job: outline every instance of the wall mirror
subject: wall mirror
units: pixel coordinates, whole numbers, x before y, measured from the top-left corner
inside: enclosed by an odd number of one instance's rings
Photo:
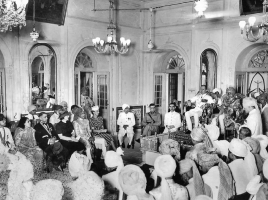
[[[30,87],[31,95],[30,93],[31,100],[31,104],[36,105],[38,110],[41,110],[47,108],[51,108],[56,101],[56,92],[57,78],[56,80],[57,74],[57,68],[56,55],[53,49],[49,45],[43,44],[38,44],[33,47],[30,52],[29,57],[29,65]]]

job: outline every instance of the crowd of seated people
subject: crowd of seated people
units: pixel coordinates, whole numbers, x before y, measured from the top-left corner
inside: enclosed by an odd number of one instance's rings
[[[141,167],[134,165],[124,165],[122,158],[122,148],[117,148],[112,135],[103,127],[103,118],[99,116],[99,107],[94,105],[91,109],[92,114],[88,119],[85,112],[81,107],[73,105],[69,114],[65,102],[54,107],[54,124],[48,123],[48,115],[44,112],[40,112],[37,118],[22,117],[13,138],[9,130],[5,125],[6,121],[3,115],[0,115],[0,135],[1,143],[8,147],[11,154],[18,150],[27,157],[34,165],[44,156],[46,161],[46,171],[51,172],[53,167],[61,171],[66,167],[66,163],[74,152],[84,154],[89,164],[86,170],[91,170],[95,148],[101,149],[105,165],[112,171],[101,178],[109,182],[120,191],[119,200],[123,199],[122,193],[128,195],[127,199],[150,200],[196,200],[200,199],[227,200],[244,200],[258,199],[263,200],[268,198],[268,155],[267,151],[268,139],[265,128],[266,118],[265,114],[268,100],[268,94],[264,93],[259,96],[245,97],[235,93],[233,88],[227,88],[227,95],[220,96],[219,88],[210,94],[202,87],[200,92],[190,102],[198,104],[196,108],[188,109],[185,116],[193,146],[187,152],[185,156],[171,153],[172,151],[161,151],[163,155],[158,156],[150,170],[150,175]],[[130,110],[130,106],[125,103],[122,107],[123,111],[118,117],[117,122],[119,129],[118,137],[120,146],[124,148],[124,136],[129,139],[127,147],[131,145],[133,139],[135,120],[135,116]],[[168,105],[170,110],[164,117],[164,133],[177,133],[182,124],[182,115],[176,112],[176,104],[172,102]],[[154,104],[150,104],[150,112],[145,115],[143,122],[144,128],[143,135],[147,136],[160,132],[161,120],[160,114],[156,112]],[[234,133],[229,139],[222,137],[228,126],[232,126]],[[205,109],[218,110],[218,112],[211,111],[210,120],[202,121],[207,116],[202,116]],[[181,142],[169,139],[171,145],[166,144],[167,148],[174,149],[174,141],[178,147]],[[31,120],[36,120],[36,126],[30,127]],[[108,144],[112,147],[113,151],[106,151]],[[35,116],[35,110],[32,106],[29,110]],[[153,181],[153,185],[148,185]]]

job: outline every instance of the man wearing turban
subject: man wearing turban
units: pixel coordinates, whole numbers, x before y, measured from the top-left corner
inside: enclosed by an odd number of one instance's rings
[[[119,124],[119,131],[118,135],[119,145],[125,148],[124,139],[125,135],[127,135],[129,142],[127,146],[128,149],[129,147],[130,149],[134,134],[133,127],[135,124],[135,118],[133,113],[128,111],[130,111],[130,106],[126,104],[123,104],[122,108],[123,110],[124,111],[120,113],[118,117],[117,124],[118,126]]]
[[[186,187],[188,191],[190,198],[190,200],[193,200],[196,196],[205,194],[209,196],[212,196],[210,187],[208,185],[204,184],[203,180],[200,174],[194,161],[193,161],[189,159],[184,159],[179,162],[179,167],[178,165],[179,171],[180,176],[181,174],[182,180],[187,186]]]
[[[124,193],[128,195],[128,198],[126,199],[135,199],[150,200],[154,200],[154,198],[150,195],[145,192],[147,181],[144,173],[141,169],[141,168],[135,165],[127,165],[120,171],[119,176],[119,181],[120,185],[124,192]]]
[[[204,181],[204,183],[208,185],[211,188],[213,196],[213,200],[224,200],[228,199],[232,197],[234,193],[233,180],[231,172],[227,164],[220,159],[219,158],[216,154],[209,154],[202,152],[198,154],[198,163],[200,170],[204,175],[202,177]]]
[[[230,143],[229,149],[229,153],[228,157],[230,161],[229,166],[236,184],[235,183],[236,191],[237,196],[246,192],[246,187],[249,182],[258,172],[254,156],[253,155],[250,151],[250,147],[244,141],[234,138]]]
[[[262,121],[261,116],[257,103],[255,99],[250,97],[247,97],[243,99],[243,107],[245,111],[245,112],[249,114],[245,121],[245,125],[251,130],[252,136],[262,135],[263,134],[262,125]]]
[[[154,196],[155,200],[160,200],[164,199],[167,200],[187,200],[189,199],[187,190],[185,187],[178,184],[174,182],[172,178],[175,172],[176,168],[176,163],[172,156],[168,155],[161,155],[155,160],[154,167],[156,172],[159,177],[161,177],[161,186],[150,191],[149,193]]]
[[[268,103],[267,105],[268,98],[268,94],[266,93],[261,94],[258,98],[257,98],[260,103],[262,108],[261,111],[262,124],[263,128],[263,134],[268,135]]]

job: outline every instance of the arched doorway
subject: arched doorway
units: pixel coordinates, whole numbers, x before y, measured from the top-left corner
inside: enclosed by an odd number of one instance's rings
[[[52,47],[46,44],[38,44],[33,46],[29,54],[29,66],[30,94],[31,100],[30,98],[30,103],[37,106],[37,109],[42,109],[46,108],[48,104],[47,104],[50,98],[54,98],[56,103],[57,79],[57,73],[56,60],[57,60],[55,52]]]
[[[93,101],[91,105],[98,105],[100,109],[100,114],[104,119],[105,127],[109,127],[109,71],[102,71],[98,70],[97,66],[97,62],[95,58],[94,53],[92,53],[92,47],[85,47],[77,54],[74,65],[74,88],[75,104],[83,107],[84,99],[88,98]]]
[[[172,102],[177,101],[178,105],[182,110],[183,106],[183,103],[185,99],[185,63],[184,59],[181,54],[176,51],[172,51],[165,54],[161,57],[163,60],[162,65],[154,69],[154,101],[158,108],[159,112],[163,114],[168,111],[168,104]]]
[[[253,95],[256,93],[262,93],[267,90],[268,86],[268,69],[267,71],[268,65],[268,45],[261,45],[257,46],[252,46],[252,48],[245,49],[239,56],[237,60],[236,67],[236,72],[235,81],[236,89],[238,93],[241,93],[247,96]],[[243,55],[244,59],[242,59],[241,59]],[[243,60],[243,62],[239,61]]]

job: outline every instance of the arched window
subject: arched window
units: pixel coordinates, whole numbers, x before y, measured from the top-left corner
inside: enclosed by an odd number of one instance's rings
[[[78,68],[93,68],[92,64],[92,60],[91,59],[86,53],[80,52],[77,56],[75,62],[75,67]]]
[[[268,65],[268,50],[264,50],[260,51],[253,56],[249,63],[249,68],[266,68]]]
[[[184,60],[180,54],[178,54],[173,56],[169,59],[167,67],[167,69],[183,69],[185,68],[185,64]]]
[[[215,51],[211,49],[207,49],[203,51],[200,58],[200,80],[200,86],[205,85],[208,90],[212,90],[216,87],[217,81],[217,55]]]

